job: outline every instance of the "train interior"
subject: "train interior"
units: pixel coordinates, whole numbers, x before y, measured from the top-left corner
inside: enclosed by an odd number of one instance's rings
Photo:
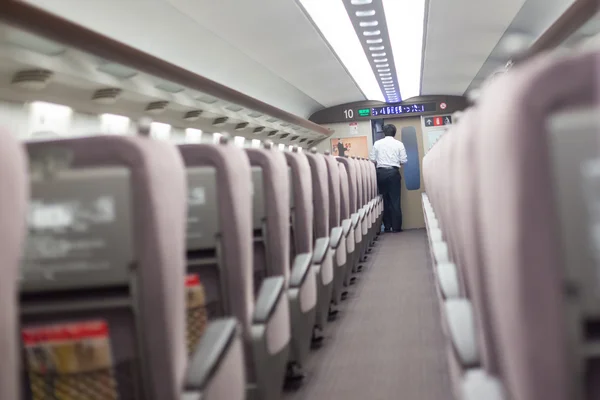
[[[600,400],[600,5],[597,0],[256,0],[151,0],[143,1],[4,0],[0,6],[0,400],[390,400]],[[408,159],[399,169],[402,231],[386,232],[390,200],[382,186],[374,147],[391,123]]]

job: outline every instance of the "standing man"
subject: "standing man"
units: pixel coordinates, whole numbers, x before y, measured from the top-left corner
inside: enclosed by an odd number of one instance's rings
[[[338,148],[338,156],[342,157],[346,157],[345,150],[346,152],[346,149],[341,139],[338,139],[337,150]]]
[[[407,157],[406,150],[402,142],[395,139],[397,128],[391,124],[383,125],[384,138],[375,142],[373,146],[370,158],[376,165],[378,189],[384,200],[384,206],[383,223],[387,232],[402,232],[402,215],[400,199],[401,189],[401,182],[400,167],[407,162]]]

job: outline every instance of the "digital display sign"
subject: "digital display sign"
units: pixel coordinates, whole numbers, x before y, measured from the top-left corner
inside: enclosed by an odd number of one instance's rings
[[[361,117],[367,117],[371,115],[371,109],[369,108],[366,108],[362,109],[358,109],[358,115]]]
[[[435,101],[430,103],[426,103],[407,105],[397,104],[399,105],[391,105],[379,107],[375,107],[371,109],[372,116],[378,116],[397,115],[413,113],[420,113],[436,111],[436,105]]]

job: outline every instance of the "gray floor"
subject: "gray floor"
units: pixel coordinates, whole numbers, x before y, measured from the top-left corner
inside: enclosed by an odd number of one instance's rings
[[[324,347],[313,352],[307,368],[308,377],[303,387],[298,391],[286,394],[285,400],[388,400],[392,399],[421,400],[448,400],[452,398],[450,381],[439,316],[439,311],[426,249],[426,234],[423,229],[382,235],[366,264],[366,270],[359,274],[359,281],[351,287],[349,296],[340,309],[340,317],[328,325]]]

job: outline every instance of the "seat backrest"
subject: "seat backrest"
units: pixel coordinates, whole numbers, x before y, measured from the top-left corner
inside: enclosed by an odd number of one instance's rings
[[[350,160],[354,164],[356,173],[357,189],[357,201],[358,209],[362,208],[365,204],[364,200],[364,191],[365,183],[363,174],[363,170],[361,166],[361,161],[353,156]]]
[[[341,226],[341,200],[340,173],[337,159],[328,153],[326,153],[324,158],[327,165],[328,175],[329,197],[330,210],[329,211],[329,221],[330,228]]]
[[[341,220],[346,220],[350,218],[350,204],[349,181],[348,174],[344,163],[335,158],[338,163],[338,168],[340,179],[340,216]]]
[[[255,293],[257,293],[258,286],[262,281],[262,277],[257,276],[256,272],[260,270],[263,276],[283,275],[288,282],[290,265],[290,188],[288,168],[285,156],[282,152],[273,150],[270,144],[266,149],[250,148],[246,149],[252,168],[253,182],[254,186],[253,195],[254,264],[255,277]]]
[[[251,168],[246,152],[223,139],[221,144],[186,144],[179,147],[186,166],[189,189],[187,243],[188,273],[198,274],[204,286],[208,318],[224,316],[235,316],[241,324],[248,352],[251,340],[251,318],[254,308],[253,283],[252,214],[252,191]]]
[[[323,155],[319,154],[315,150],[306,154],[310,166],[313,190],[314,229],[316,239],[323,237],[329,237],[329,194],[327,165]]]
[[[290,204],[294,207],[291,211],[291,217],[292,221],[291,228],[292,231],[290,244],[292,249],[291,254],[293,258],[296,254],[307,253],[312,253],[313,245],[314,225],[313,190],[310,165],[304,153],[292,152],[283,152],[289,168],[291,192],[291,199]]]
[[[337,157],[337,160],[342,164],[343,164],[347,173],[348,182],[349,202],[350,215],[356,213],[358,209],[358,193],[357,195],[358,188],[356,172],[355,164],[352,161],[352,159],[344,157]]]
[[[185,275],[184,248],[186,185],[183,164],[177,150],[171,144],[147,138],[107,135],[28,143],[27,148],[30,157],[31,201],[28,221],[29,235],[21,288],[21,313],[27,370],[25,390],[32,389],[42,397],[54,397],[54,386],[62,387],[83,397],[89,390],[100,396],[138,399],[176,399],[180,397],[187,360],[185,348],[185,312],[184,305]],[[53,358],[48,352],[56,339],[62,340],[71,339],[71,350],[78,363],[46,368]],[[88,359],[79,347],[90,338],[95,338],[96,359]],[[60,346],[62,355],[66,350],[64,342]]]
[[[546,400],[576,398],[576,393],[570,392],[579,383],[571,379],[574,366],[583,364],[581,359],[574,363],[577,351],[568,353],[564,345],[570,341],[566,331],[583,322],[573,316],[575,296],[565,296],[565,260],[560,235],[561,230],[555,196],[546,121],[549,114],[567,107],[571,108],[593,103],[598,55],[590,53],[569,56],[541,55],[497,78],[483,95],[480,111],[480,121],[486,121],[489,131],[478,138],[477,154],[480,171],[478,178],[485,275],[489,292],[491,320],[498,346],[499,369],[513,400]],[[503,196],[498,196],[498,182],[502,182]],[[568,303],[570,315],[565,319],[564,309]]]
[[[371,172],[369,168],[369,163],[371,162],[363,158],[361,161],[363,169],[363,174],[365,178],[366,183],[365,200],[367,203],[373,198],[372,193],[372,185]]]
[[[461,130],[454,132],[456,156],[455,161],[456,165],[452,175],[453,179],[453,191],[455,212],[454,219],[462,222],[458,224],[456,233],[461,255],[457,264],[460,270],[464,275],[468,296],[471,300],[475,314],[479,346],[484,368],[492,374],[497,372],[497,359],[493,342],[493,331],[490,324],[489,306],[485,280],[481,279],[484,269],[481,253],[480,220],[478,205],[479,197],[477,178],[479,168],[476,163],[475,150],[475,140],[477,135],[481,134],[477,109],[473,108],[466,111],[460,121]]]
[[[19,340],[17,335],[18,329],[18,280],[20,264],[25,237],[26,228],[25,224],[28,198],[27,166],[25,153],[22,146],[11,132],[0,131],[0,219],[2,223],[0,229],[0,291],[0,353],[3,359],[0,363],[0,399],[19,399]]]
[[[378,193],[377,181],[376,174],[376,167],[375,165],[372,161],[368,160],[368,166],[372,185],[371,190],[371,197],[373,198],[377,197]]]

